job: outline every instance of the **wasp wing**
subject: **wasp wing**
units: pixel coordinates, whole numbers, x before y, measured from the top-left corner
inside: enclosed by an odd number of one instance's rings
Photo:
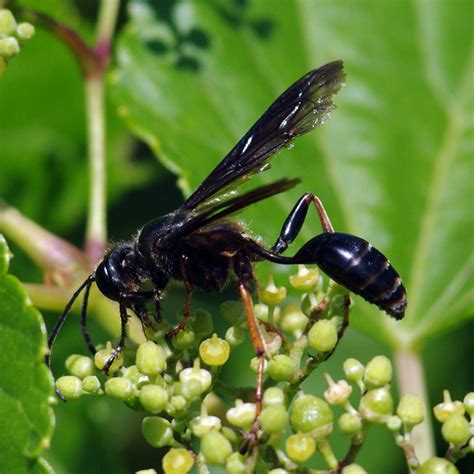
[[[342,61],[338,60],[329,63],[308,73],[282,93],[261,117],[184,203],[180,209],[194,209],[199,206],[213,205],[217,195],[227,191],[232,186],[236,187],[253,174],[264,170],[269,166],[267,162],[272,156],[282,148],[289,145],[295,138],[308,132],[323,123],[330,115],[335,106],[332,101],[332,96],[337,93],[344,83],[345,76]]]

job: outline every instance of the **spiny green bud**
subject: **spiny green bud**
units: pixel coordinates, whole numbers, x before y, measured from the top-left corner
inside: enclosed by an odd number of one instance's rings
[[[246,474],[248,471],[245,461],[245,457],[238,452],[234,452],[227,458],[226,465],[226,473],[231,474]]]
[[[364,468],[357,464],[353,463],[344,467],[341,472],[343,474],[367,474],[367,472]]]
[[[263,406],[268,407],[278,405],[283,405],[285,400],[285,396],[283,390],[278,387],[270,387],[264,391],[263,398]]]
[[[471,437],[468,420],[462,415],[451,415],[443,424],[441,430],[443,437],[446,441],[446,442],[451,443],[456,446],[461,446],[465,444],[469,439]]]
[[[95,366],[100,370],[102,370],[112,355],[114,351],[111,343],[107,342],[106,348],[101,350],[97,351],[94,357]],[[112,374],[118,371],[123,365],[123,353],[119,352],[113,361],[111,365],[108,370],[108,374]]]
[[[192,379],[201,383],[202,389],[201,393],[206,391],[210,388],[212,381],[212,377],[211,373],[207,370],[200,368],[200,362],[199,358],[195,358],[194,364],[192,368],[187,368],[182,370],[179,375],[180,381],[184,384],[189,383]]]
[[[310,458],[314,454],[316,450],[316,444],[315,440],[311,437],[307,435],[301,433],[297,433],[289,436],[285,443],[285,450],[287,454],[293,461],[300,462],[304,462]]]
[[[250,362],[250,368],[254,373],[258,373],[259,359],[258,357],[253,357]],[[268,362],[265,358],[264,360],[263,367],[263,372],[265,373],[267,372],[269,363]]]
[[[160,386],[152,384],[149,384],[142,387],[139,393],[139,398],[140,402],[145,410],[153,414],[156,414],[164,410],[167,406],[168,401],[169,397],[168,391],[164,388]]]
[[[16,29],[17,25],[16,21],[11,11],[7,9],[0,9],[0,36],[8,36],[14,33]]]
[[[269,307],[265,304],[259,303],[254,305],[254,314],[256,319],[265,323],[269,322]]]
[[[66,360],[65,365],[70,374],[74,375],[82,379],[85,377],[94,373],[94,364],[91,358],[80,355],[74,354],[69,356]]]
[[[392,366],[390,361],[386,356],[380,355],[375,357],[369,361],[365,369],[364,377],[364,381],[368,389],[377,388],[382,387],[391,381],[392,375]]]
[[[295,369],[293,361],[290,357],[284,354],[278,354],[270,360],[268,368],[268,372],[271,378],[276,381],[290,381],[293,377],[295,373]]]
[[[191,431],[196,437],[201,438],[207,433],[211,431],[219,431],[221,428],[221,421],[218,417],[212,416],[207,415],[206,413],[202,413],[201,415],[193,418],[190,423],[190,427]]]
[[[308,343],[311,348],[319,352],[328,352],[334,349],[338,340],[338,333],[336,324],[331,320],[320,320],[315,322],[308,333]]]
[[[220,305],[220,312],[226,321],[233,325],[237,325],[244,321],[246,317],[244,310],[243,305],[241,301],[228,300],[224,302]]]
[[[301,310],[300,306],[291,304],[285,306],[282,310],[279,324],[281,328],[284,332],[292,334],[296,338],[300,337],[304,330],[307,324],[308,319],[306,315]]]
[[[419,396],[412,394],[405,394],[401,399],[396,410],[397,414],[403,422],[406,425],[410,427],[414,426],[423,422],[425,415],[425,411],[424,407],[423,402]]]
[[[465,411],[464,404],[459,401],[452,401],[451,396],[448,390],[443,390],[443,402],[434,406],[433,411],[435,416],[438,421],[442,423],[448,419],[452,415],[464,415]]]
[[[193,330],[195,334],[198,339],[207,336],[212,333],[213,329],[213,321],[212,316],[210,312],[203,308],[197,308],[195,311],[195,319],[192,325]]]
[[[245,331],[241,328],[238,326],[232,326],[227,329],[225,336],[225,339],[229,344],[232,349],[236,348],[237,347],[244,342],[245,338]]]
[[[16,38],[8,36],[4,38],[0,38],[0,56],[3,56],[5,58],[11,58],[16,55],[20,52],[20,47],[18,42]]]
[[[444,458],[434,457],[429,459],[421,465],[417,471],[417,474],[459,474],[459,472],[455,465],[450,462]]]
[[[362,429],[362,422],[360,416],[356,413],[343,413],[338,420],[338,425],[342,433],[346,435],[354,436],[360,433]]]
[[[82,383],[82,387],[83,391],[92,394],[97,394],[101,393],[101,385],[99,380],[96,376],[90,375],[83,378]]]
[[[106,395],[121,400],[129,400],[132,398],[134,391],[133,385],[130,380],[124,377],[115,377],[107,380],[104,387]]]
[[[199,353],[202,361],[208,365],[213,366],[221,366],[225,364],[229,357],[230,351],[230,347],[227,341],[218,337],[215,333],[211,338],[205,340],[200,344],[199,349]]]
[[[348,358],[343,365],[343,369],[346,376],[348,380],[354,383],[357,383],[361,381],[364,375],[365,367],[356,359],[352,358]]]
[[[324,396],[327,402],[333,405],[344,405],[348,400],[350,396],[352,391],[352,387],[344,380],[339,380],[336,384],[332,379],[329,374],[325,373],[326,379],[330,387],[324,392]]]
[[[145,417],[142,422],[142,432],[147,442],[153,447],[160,448],[169,445],[174,444],[173,433],[172,427],[170,422],[163,418],[154,416],[152,417]]]
[[[140,372],[146,375],[155,375],[160,373],[165,370],[167,366],[166,361],[166,356],[163,348],[152,341],[148,341],[139,345],[136,355],[136,365],[139,371]]]
[[[469,392],[471,393],[466,394],[463,401],[466,411],[471,417],[474,417],[474,392]]]
[[[27,22],[23,22],[18,25],[17,30],[17,34],[20,39],[24,40],[28,40],[32,38],[35,34],[35,27],[31,24]]]
[[[173,346],[177,349],[188,349],[195,345],[196,340],[196,336],[193,329],[184,329],[180,330],[172,340]]]
[[[290,421],[294,430],[306,433],[317,429],[321,431],[321,435],[328,433],[332,430],[332,425],[333,415],[329,405],[323,400],[312,395],[302,395],[295,399],[290,408]]]
[[[238,427],[244,429],[250,428],[254,421],[256,417],[256,405],[253,403],[244,403],[240,400],[238,398],[235,403],[235,407],[231,408],[227,410],[226,417],[229,422],[233,425]]]
[[[266,287],[258,291],[259,298],[261,302],[269,306],[276,306],[280,304],[285,300],[287,292],[286,288],[282,286],[278,287],[276,286],[272,275],[270,273],[268,276],[268,282]]]
[[[372,423],[385,423],[388,417],[392,415],[393,409],[393,399],[391,393],[385,386],[381,388],[375,389],[369,391],[362,396],[359,406],[359,411],[363,418]]]
[[[229,441],[222,433],[215,431],[208,431],[201,439],[200,451],[208,463],[213,464],[223,465],[231,454],[232,452],[232,447]]]
[[[65,376],[59,377],[56,381],[56,385],[59,391],[63,394],[65,398],[69,400],[78,399],[82,394],[82,384],[81,379],[72,375]]]
[[[285,430],[289,420],[289,416],[286,408],[282,403],[277,405],[269,406],[263,409],[260,415],[260,424],[264,432],[269,435],[283,432]]]
[[[319,280],[319,271],[314,268],[309,269],[304,265],[298,265],[298,273],[289,277],[290,284],[296,289],[302,291],[311,291],[315,287]]]
[[[386,421],[386,425],[389,430],[394,433],[399,432],[402,426],[402,420],[397,416],[393,415],[393,416],[388,417]]]
[[[162,465],[164,474],[185,474],[190,471],[194,463],[193,457],[189,451],[183,448],[171,448],[165,455],[162,460]]]

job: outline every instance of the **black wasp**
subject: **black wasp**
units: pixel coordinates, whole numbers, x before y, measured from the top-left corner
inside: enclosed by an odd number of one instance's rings
[[[227,218],[252,204],[288,190],[299,183],[298,179],[282,179],[244,193],[237,193],[240,184],[254,174],[266,170],[271,157],[297,137],[306,133],[324,122],[334,108],[332,97],[342,86],[345,78],[342,61],[334,61],[308,73],[292,85],[279,97],[185,202],[177,210],[147,223],[139,232],[134,241],[121,243],[107,253],[96,269],[82,284],[74,294],[53,329],[48,343],[51,348],[63,323],[76,298],[84,290],[81,323],[84,337],[91,352],[96,352],[86,329],[86,314],[89,292],[93,281],[105,296],[119,303],[121,322],[121,339],[104,368],[106,372],[116,356],[124,348],[128,307],[140,318],[143,325],[151,324],[147,311],[147,305],[154,302],[156,309],[155,320],[160,319],[160,300],[170,280],[184,281],[186,296],[183,321],[172,333],[171,337],[184,327],[190,312],[192,290],[197,287],[209,292],[221,291],[232,274],[237,282],[237,288],[245,308],[252,342],[259,359],[259,370],[256,395],[257,412],[260,411],[262,390],[264,346],[254,318],[251,294],[255,287],[254,263],[265,260],[282,264],[317,264],[329,277],[399,320],[403,317],[406,305],[406,293],[399,276],[385,256],[360,237],[334,231],[320,200],[311,193],[303,194],[286,219],[275,244],[268,248],[247,234],[243,226]],[[281,255],[294,240],[302,227],[311,203],[315,204],[323,230],[300,248],[293,257]]]

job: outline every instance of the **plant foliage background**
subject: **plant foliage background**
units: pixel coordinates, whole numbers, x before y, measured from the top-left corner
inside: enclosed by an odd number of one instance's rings
[[[448,387],[458,399],[472,387],[472,370],[473,270],[472,117],[473,95],[472,3],[468,1],[313,1],[309,0],[129,1],[122,12],[108,83],[109,228],[112,240],[126,239],[147,220],[171,209],[204,178],[280,92],[308,70],[337,58],[344,59],[348,85],[334,98],[338,106],[328,124],[296,142],[294,149],[283,151],[273,162],[272,170],[254,179],[252,185],[285,176],[301,176],[304,183],[292,191],[248,210],[241,216],[253,231],[272,243],[288,211],[304,190],[320,195],[337,229],[364,237],[388,255],[406,282],[410,305],[405,320],[397,325],[358,298],[351,315],[351,330],[326,368],[336,376],[345,357],[352,356],[365,361],[375,354],[405,347],[421,349],[431,404],[440,401],[442,389]],[[0,197],[41,225],[79,244],[83,234],[87,194],[86,145],[81,79],[76,64],[62,45],[47,33],[42,30],[0,78]],[[42,453],[57,472],[107,472],[124,473],[157,464],[157,453],[145,443],[139,430],[140,417],[115,401],[89,398],[56,407],[56,426],[49,450]],[[371,472],[400,472],[404,459],[383,428],[373,431],[358,461]],[[91,37],[96,2],[49,1],[40,7]],[[22,313],[0,297],[0,335],[11,342],[1,348],[2,368],[28,352],[27,347],[9,337],[7,329],[23,322]],[[78,324],[70,324],[62,334],[56,354],[58,372],[67,353],[83,351]],[[41,281],[42,276],[14,244],[9,244],[15,256],[9,270],[25,281]],[[252,373],[240,366],[238,354],[228,367],[228,376],[252,384]],[[315,217],[310,216],[296,245],[320,231]],[[319,394],[324,384],[319,371],[306,384],[306,389]],[[2,369],[2,389],[6,394],[16,392],[15,381],[5,385],[6,368]],[[270,270],[283,282],[283,270],[261,265],[261,276]],[[49,328],[57,314],[42,312]],[[7,400],[0,396],[0,413],[8,412]],[[216,303],[207,298],[203,304],[215,309]],[[108,337],[96,327],[95,338]],[[24,299],[15,281],[15,292]],[[179,301],[177,291],[169,299]],[[39,321],[33,333],[41,333]]]

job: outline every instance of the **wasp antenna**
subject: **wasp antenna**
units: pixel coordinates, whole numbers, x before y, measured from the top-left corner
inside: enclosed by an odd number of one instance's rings
[[[47,366],[51,369],[51,350],[58,335],[64,323],[66,318],[72,307],[75,301],[80,294],[84,288],[88,287],[87,296],[89,292],[90,286],[95,279],[95,274],[91,274],[80,286],[75,292],[67,304],[63,312],[55,324],[53,328],[49,337],[48,342],[49,353],[45,357],[45,362]],[[64,401],[66,401],[64,397],[60,391],[56,388],[56,392],[60,398]],[[86,306],[87,302],[82,307]]]

